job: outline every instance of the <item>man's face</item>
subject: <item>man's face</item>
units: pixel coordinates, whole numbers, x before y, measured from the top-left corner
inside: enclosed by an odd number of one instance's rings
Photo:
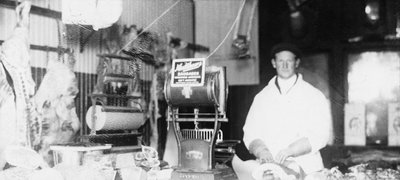
[[[283,79],[287,79],[295,75],[297,67],[299,66],[300,60],[298,59],[296,59],[295,54],[289,51],[282,51],[275,54],[275,58],[273,59],[272,60],[272,64],[275,69],[276,69],[278,77],[282,78]]]

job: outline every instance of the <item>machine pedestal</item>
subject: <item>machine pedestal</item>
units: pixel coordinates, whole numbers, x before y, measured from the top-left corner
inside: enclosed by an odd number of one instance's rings
[[[194,171],[186,170],[188,171],[182,170],[177,170],[173,171],[171,176],[171,180],[193,180],[191,179],[200,180],[218,180],[222,178],[221,175],[221,173],[217,171]]]
[[[217,166],[216,168],[208,171],[199,171],[191,170],[177,169],[173,171],[171,176],[171,180],[236,180],[238,179],[232,168],[228,167],[229,166],[219,167]]]

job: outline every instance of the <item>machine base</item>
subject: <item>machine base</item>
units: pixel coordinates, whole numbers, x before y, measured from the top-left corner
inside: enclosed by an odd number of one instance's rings
[[[175,170],[177,171],[173,171],[171,176],[171,180],[218,180],[222,178],[220,173],[219,172],[209,171],[198,172],[196,171],[191,171]]]
[[[202,171],[186,170],[182,170],[178,169],[173,171],[171,176],[171,180],[237,180],[237,177],[233,170],[229,167],[223,167],[225,168],[220,168],[214,169],[210,171]]]

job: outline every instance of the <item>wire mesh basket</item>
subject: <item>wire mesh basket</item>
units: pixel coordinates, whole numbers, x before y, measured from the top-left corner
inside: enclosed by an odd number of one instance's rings
[[[182,129],[181,132],[182,138],[185,139],[199,139],[207,141],[211,141],[214,130],[212,129]],[[217,137],[216,142],[218,142],[223,141],[223,134],[222,130],[219,130],[217,133]]]

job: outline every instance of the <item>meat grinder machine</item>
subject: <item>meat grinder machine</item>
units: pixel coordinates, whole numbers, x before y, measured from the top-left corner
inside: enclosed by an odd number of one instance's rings
[[[203,60],[195,61],[187,60],[174,60],[172,69],[166,80],[164,90],[165,95],[168,105],[168,121],[172,124],[176,139],[178,148],[178,165],[174,169],[171,179],[221,179],[224,173],[216,168],[215,147],[217,143],[223,141],[223,134],[220,128],[222,122],[228,122],[226,115],[226,103],[228,91],[225,67],[205,66]],[[187,128],[187,124],[194,126],[194,128]],[[232,155],[235,152],[230,149]]]

